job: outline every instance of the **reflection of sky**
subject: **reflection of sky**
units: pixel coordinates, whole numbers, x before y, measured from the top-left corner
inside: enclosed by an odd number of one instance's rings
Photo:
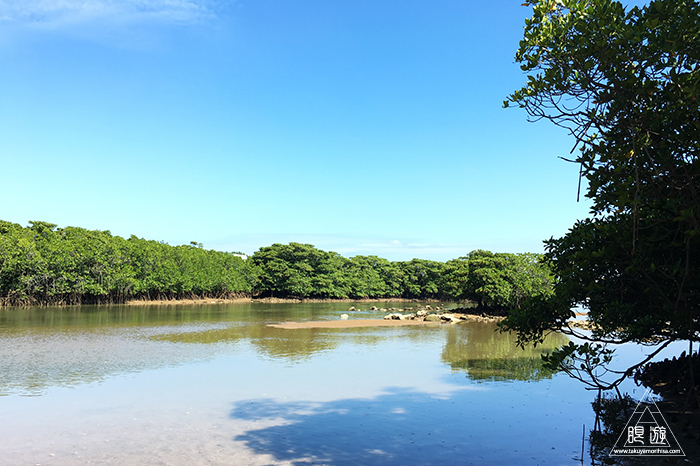
[[[623,345],[608,345],[608,349],[615,349],[613,360],[607,367],[612,370],[622,371],[640,362],[656,350],[659,346],[651,345],[621,344]],[[688,341],[677,341],[670,344],[654,357],[654,361],[662,360],[666,358],[670,359],[679,355],[684,351],[688,350]],[[633,379],[628,378],[620,384],[620,391],[623,393],[627,392],[634,398],[638,400],[643,396],[647,389],[643,386],[637,386]],[[615,376],[602,378],[606,381],[612,381],[616,377]],[[580,343],[581,340],[572,338],[573,341]],[[587,335],[591,332],[580,332]]]
[[[437,340],[420,344],[390,339],[375,346],[342,345],[335,350],[292,365],[285,359],[274,359],[245,350],[179,366],[122,375],[71,389],[52,388],[42,397],[2,397],[3,413],[14,422],[0,426],[0,436],[7,440],[0,449],[3,458],[26,458],[39,463],[42,455],[55,455],[53,464],[76,464],[75,451],[83,452],[79,459],[93,460],[139,454],[176,464],[206,464],[206,458],[216,464],[288,464],[301,458],[316,457],[320,464],[384,464],[464,464],[465,455],[476,464],[502,463],[537,464],[542,460],[567,465],[579,447],[582,423],[591,424],[590,396],[576,383],[564,376],[536,383],[472,383],[463,372],[453,372],[439,360],[442,346]],[[221,462],[206,455],[213,449],[222,452]],[[243,458],[240,463],[224,461],[225,456]],[[285,445],[294,447],[294,452],[280,449]],[[337,440],[341,433],[350,445]]]
[[[55,386],[71,386],[103,380],[110,376],[180,364],[210,358],[222,351],[220,347],[187,348],[180,345],[150,341],[148,335],[160,331],[177,331],[178,327],[147,328],[123,329],[107,328],[99,331],[80,329],[65,329],[54,331],[36,331],[30,330],[0,333],[0,395],[17,394],[38,395]],[[227,351],[234,351],[233,345]],[[202,328],[197,325],[190,328]]]
[[[231,412],[231,419],[246,420],[284,419],[278,424],[250,430],[236,438],[257,453],[271,454],[278,460],[302,464],[374,465],[509,464],[571,463],[576,450],[575,422],[565,422],[577,417],[568,415],[570,407],[557,403],[547,409],[532,409],[542,404],[543,398],[533,397],[526,386],[510,386],[507,390],[462,391],[445,398],[405,389],[390,388],[383,395],[369,399],[345,399],[320,404],[298,402],[280,403],[267,399],[246,400],[237,404]]]
[[[592,422],[589,395],[566,376],[535,383],[473,383],[463,372],[451,370],[441,359],[447,327],[414,334],[417,329],[368,329],[366,337],[374,344],[361,344],[363,331],[348,332],[338,345],[301,361],[262,353],[249,341],[204,345],[178,344],[172,360],[159,360],[158,344],[170,348],[174,343],[135,339],[137,346],[114,353],[118,356],[145,350],[141,359],[172,363],[184,348],[192,353],[178,364],[168,364],[111,374],[95,382],[76,385],[72,388],[50,387],[39,397],[0,396],[0,409],[11,422],[0,425],[0,456],[16,463],[51,460],[49,464],[70,465],[115,459],[126,464],[165,462],[171,464],[291,464],[304,458],[316,458],[316,464],[427,464],[464,463],[465,454],[476,464],[503,463],[537,464],[541,459],[568,464],[578,449],[582,424]]]
[[[450,344],[457,357],[503,356],[505,349],[501,335],[485,327],[456,326],[337,329],[309,332],[268,328],[262,322],[215,321],[86,328],[75,326],[51,330],[17,329],[0,334],[0,374],[8,396],[0,396],[0,411],[9,422],[0,423],[0,455],[7,464],[81,465],[100,461],[111,464],[302,464],[305,459],[315,464],[540,464],[573,464],[572,458],[580,455],[582,424],[590,428],[594,419],[590,404],[593,394],[563,374],[539,381],[472,381],[463,370],[452,370],[444,352]],[[641,351],[638,347],[624,347],[620,356],[632,357]]]

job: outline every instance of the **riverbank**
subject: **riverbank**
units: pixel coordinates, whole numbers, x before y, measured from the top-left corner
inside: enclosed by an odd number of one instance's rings
[[[0,308],[46,307],[47,306],[56,307],[90,305],[107,306],[123,304],[133,306],[188,305],[200,305],[238,303],[357,303],[382,303],[395,302],[418,303],[442,303],[446,302],[462,304],[468,307],[473,306],[471,302],[464,300],[455,301],[451,300],[441,300],[430,298],[423,299],[395,297],[373,298],[289,298],[243,296],[239,295],[227,298],[209,297],[201,297],[150,299],[136,298],[120,302],[108,301],[110,300],[84,303],[77,301],[66,300],[58,302],[43,302],[29,299],[18,302],[12,302],[7,298],[0,298]]]
[[[316,299],[308,298],[304,299],[294,298],[283,298],[267,297],[263,298],[247,297],[238,297],[240,298],[223,299],[207,298],[160,300],[148,300],[136,299],[128,301],[124,304],[133,306],[186,305],[200,305],[238,303],[344,303],[377,303],[396,302],[419,303],[442,303],[447,301],[434,299],[421,299],[396,297],[378,298],[367,298],[353,299],[349,298],[335,299]],[[469,304],[469,302],[463,301],[448,301],[460,304]]]
[[[251,297],[244,297],[240,298],[222,299],[207,298],[185,299],[161,300],[143,300],[137,299],[128,301],[124,304],[131,306],[160,306],[183,305],[200,305],[217,304],[240,303],[245,303],[252,302]]]
[[[86,305],[109,306],[118,305],[141,306],[202,305],[238,303],[386,303],[393,302],[416,303],[442,303],[447,302],[466,305],[466,307],[475,306],[471,302],[464,300],[455,301],[451,300],[441,300],[430,298],[421,299],[396,297],[374,298],[288,298],[266,297],[262,298],[238,295],[230,298],[204,297],[150,299],[134,298],[122,302],[106,301],[100,301],[84,303],[68,300],[57,302],[42,302],[30,299],[18,302],[11,302],[6,298],[0,298],[0,308],[53,307],[78,306]]]

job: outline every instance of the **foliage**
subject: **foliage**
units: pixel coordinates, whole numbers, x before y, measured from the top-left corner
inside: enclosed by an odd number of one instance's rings
[[[400,262],[399,265],[403,274],[403,291],[402,295],[407,298],[438,298],[443,295],[442,288],[442,275],[444,264],[439,262],[419,259],[413,259],[410,261],[404,262]]]
[[[404,274],[399,264],[390,262],[388,260],[374,256],[353,256],[346,265],[345,272],[348,277],[351,298],[403,297],[403,289],[402,289]]]
[[[246,262],[235,254],[208,250],[190,245],[173,247],[161,242],[143,240],[133,236],[127,239],[111,235],[110,231],[92,231],[74,227],[58,228],[53,224],[42,222],[30,222],[31,226],[26,229],[17,224],[0,221],[0,299],[9,304],[74,304],[94,302],[121,302],[133,298],[171,298],[197,296],[227,296],[250,292],[255,281]]]
[[[593,200],[592,218],[577,223],[563,238],[546,240],[546,256],[556,276],[554,297],[535,300],[528,310],[511,314],[504,327],[518,331],[522,341],[537,341],[549,330],[561,328],[574,333],[565,323],[575,305],[586,305],[595,329],[591,335],[578,334],[603,346],[579,346],[553,356],[561,361],[605,356],[605,344],[631,342],[666,345],[673,340],[697,340],[700,298],[700,185],[700,4],[690,0],[657,0],[627,11],[620,3],[608,0],[529,0],[534,15],[526,21],[525,32],[516,57],[528,75],[527,85],[511,95],[504,105],[516,103],[535,119],[546,119],[568,130],[580,151],[575,160],[588,183],[586,196]],[[612,388],[657,353],[653,353],[606,384],[593,372],[581,374],[600,388]]]
[[[309,244],[291,243],[287,245],[276,243],[271,246],[260,248],[251,258],[252,264],[259,269],[259,281],[255,291],[280,297],[345,298],[349,296],[349,288],[347,280],[341,271],[348,261],[337,253],[322,251]]]
[[[500,309],[519,305],[525,296],[546,294],[550,287],[549,272],[538,260],[540,256],[529,254],[494,254],[479,250],[464,258],[446,263],[419,259],[394,263],[376,256],[357,256],[347,259],[334,252],[323,251],[309,244],[276,244],[260,248],[247,261],[235,254],[204,249],[200,243],[172,246],[162,242],[131,237],[127,239],[111,235],[110,231],[94,231],[73,227],[59,228],[54,224],[33,221],[28,228],[0,220],[0,304],[67,304],[121,302],[135,298],[147,298],[222,297],[236,295],[264,297],[337,299],[390,298],[461,300],[472,299]]]
[[[260,248],[250,259],[259,272],[259,282],[255,289],[259,294],[280,297],[317,298],[377,298],[392,297],[415,298],[436,298],[444,296],[441,285],[441,275],[444,264],[439,262],[417,259],[406,262],[393,262],[374,256],[357,256],[347,259],[334,252],[322,251],[309,244],[291,243],[287,245],[279,244]]]
[[[460,299],[468,299],[478,303],[479,307],[495,310],[508,311],[520,308],[526,298],[550,296],[553,278],[548,266],[542,261],[542,255],[526,253],[521,254],[501,253],[493,253],[489,251],[477,250],[464,257],[446,263],[445,283],[450,292]]]

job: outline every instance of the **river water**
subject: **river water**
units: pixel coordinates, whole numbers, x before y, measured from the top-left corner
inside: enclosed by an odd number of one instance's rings
[[[564,374],[551,374],[540,366],[540,352],[567,341],[560,335],[539,347],[519,350],[512,335],[499,333],[493,323],[468,323],[421,326],[330,329],[284,329],[268,327],[269,323],[339,319],[352,303],[271,304],[245,303],[182,306],[119,306],[10,309],[0,310],[0,459],[7,465],[270,465],[372,465],[517,464],[580,465],[583,424],[593,426],[592,393]],[[350,313],[350,319],[382,317],[382,313],[363,311]],[[408,303],[376,303],[385,307],[416,306]],[[365,310],[373,304],[355,304]]]

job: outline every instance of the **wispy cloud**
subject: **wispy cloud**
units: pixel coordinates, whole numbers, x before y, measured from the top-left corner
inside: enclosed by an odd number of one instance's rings
[[[251,254],[261,247],[277,243],[299,242],[312,244],[319,248],[324,250],[337,252],[344,256],[349,257],[356,255],[375,255],[391,260],[408,260],[415,258],[438,260],[444,261],[464,255],[475,248],[465,244],[432,243],[397,239],[393,240],[381,238],[367,238],[337,235],[309,234],[249,235],[243,234],[216,241],[205,242],[205,247],[214,249],[242,251]]]
[[[63,26],[106,20],[123,23],[153,21],[168,23],[190,23],[203,21],[215,17],[215,0],[0,0],[0,22],[48,28],[59,28]]]
[[[400,257],[406,260],[410,258],[435,258],[439,260],[444,260],[457,257],[466,253],[464,244],[435,243],[408,241],[403,241],[395,239],[390,241],[377,241],[361,242],[357,244],[349,246],[346,251],[341,247],[339,252],[356,252],[360,254],[373,255],[377,255],[385,257]]]

